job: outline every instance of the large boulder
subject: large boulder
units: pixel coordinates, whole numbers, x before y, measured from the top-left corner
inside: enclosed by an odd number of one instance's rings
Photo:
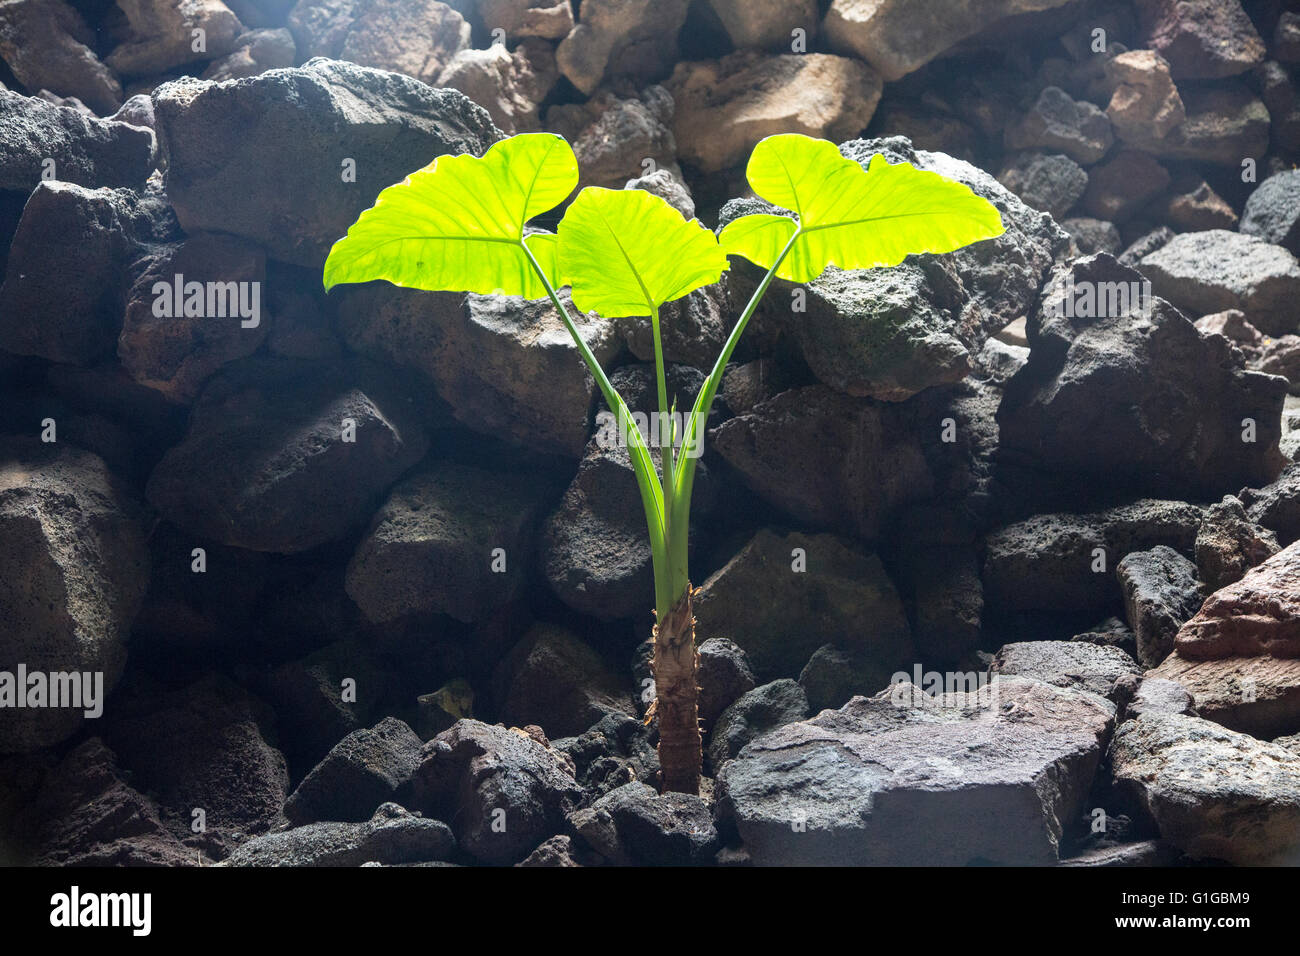
[[[695,602],[698,639],[725,637],[743,648],[758,680],[797,677],[815,650],[828,642],[863,652],[878,667],[878,686],[884,686],[898,666],[911,661],[912,647],[907,623],[898,593],[878,557],[835,535],[780,534],[764,529],[758,533],[722,568],[705,581]]]
[[[983,571],[984,590],[988,604],[1001,610],[1025,611],[1098,612],[1118,605],[1122,594],[1115,573],[1116,565],[1128,554],[1164,545],[1185,556],[1192,553],[1203,509],[1181,502],[1144,499],[1123,506],[1088,514],[1053,513],[1038,515],[1000,528],[986,537]]]
[[[461,424],[540,452],[578,459],[587,443],[591,405],[598,389],[550,300],[527,300],[517,297],[420,292],[374,283],[347,290],[340,302],[340,327],[346,342],[354,350],[378,360],[417,369],[429,376]],[[567,301],[567,291],[561,297],[579,332],[602,365],[613,359],[622,348],[619,325],[592,313],[579,313]]]
[[[670,69],[678,54],[678,34],[686,19],[688,0],[586,0],[579,6],[578,23],[557,47],[556,56],[561,73],[582,93],[589,96],[605,78],[627,78],[642,82],[657,79]]]
[[[1154,296],[1140,273],[1119,265],[1110,255],[1098,254],[1058,271],[1027,325],[1031,350],[1028,363],[1007,384],[998,414],[1002,451],[1011,460],[1072,475],[1097,478],[1146,493],[1217,497],[1242,485],[1271,481],[1283,464],[1277,445],[1286,380],[1246,370],[1241,356],[1225,338],[1204,336],[1170,303]],[[1144,259],[1144,267],[1164,250]]]
[[[561,831],[566,814],[576,809],[584,794],[574,777],[573,763],[567,757],[525,731],[465,718],[423,746],[421,765],[413,782],[414,807],[451,822],[459,847],[483,863],[502,865],[522,861],[541,841]]]
[[[577,736],[599,722],[608,714],[636,715],[629,686],[611,671],[594,649],[563,628],[539,623],[529,630],[498,666],[495,677],[500,690],[500,712],[502,719],[514,726],[538,725],[555,737]]]
[[[754,145],[767,136],[791,131],[838,141],[858,135],[868,124],[880,98],[882,87],[880,75],[856,59],[818,53],[773,55],[740,50],[721,59],[678,63],[666,85],[677,104],[674,132],[682,160],[706,173],[744,165]]]
[[[104,741],[119,755],[123,767],[133,772],[136,785],[157,798],[162,823],[183,840],[199,832],[218,855],[250,835],[266,832],[283,822],[282,809],[288,795],[289,779],[285,758],[273,744],[274,716],[268,707],[234,682],[219,674],[210,674],[191,684],[165,693],[137,693],[115,707]]]
[[[364,822],[319,822],[261,836],[242,845],[223,862],[224,867],[358,867],[364,864],[396,865],[444,862],[455,852],[456,840],[447,824],[411,813],[394,803],[386,803],[377,810],[372,818]]]
[[[1087,691],[1106,698],[1119,706],[1126,691],[1143,672],[1137,663],[1120,648],[1075,641],[1036,640],[1008,644],[999,649],[990,667],[990,673],[1031,678],[1059,687]]]
[[[1238,655],[1251,656],[1264,654],[1283,658],[1300,657],[1300,543],[1294,543],[1245,573],[1240,580],[1217,591],[1206,600],[1197,614],[1185,623],[1177,633],[1175,644],[1181,656],[1194,659],[1215,659]]]
[[[712,818],[712,809],[706,800],[697,795],[670,792],[661,794],[643,782],[630,782],[604,795],[589,807],[569,814],[568,824],[578,838],[610,863],[658,866],[684,866],[710,863],[721,842]]]
[[[175,3],[168,0],[121,0],[119,5],[129,24],[126,37],[106,58],[107,65],[119,74],[131,76],[159,75],[184,65],[226,55],[233,49],[237,38],[243,31],[241,22],[221,0],[188,0],[184,3]]]
[[[889,81],[897,80],[919,68],[959,43],[1016,15],[1054,9],[1064,5],[1070,0],[988,0],[956,4],[933,2],[918,3],[914,0],[833,0],[824,23],[824,32],[832,48],[864,58]]]
[[[132,262],[121,331],[116,350],[123,368],[139,383],[158,390],[175,403],[190,403],[197,395],[206,379],[224,364],[253,354],[265,340],[272,322],[268,321],[269,305],[262,297],[267,286],[265,254],[257,245],[220,233],[201,233],[177,243],[152,246]],[[191,289],[190,282],[203,283],[205,304],[197,309],[178,307],[176,277],[183,276],[182,290]],[[206,294],[214,285],[222,291],[221,297]]]
[[[0,709],[0,752],[29,752],[58,743],[74,733],[88,713],[97,718],[103,715],[104,697],[113,691],[125,664],[127,635],[149,583],[149,559],[139,506],[98,456],[63,444],[11,438],[0,442],[0,598],[0,671],[7,675],[6,705]],[[36,675],[78,674],[82,707],[69,700],[57,706],[15,707],[14,693],[29,697],[29,684],[13,687],[20,664],[32,678]]]
[[[12,0],[0,6],[0,55],[18,80],[29,90],[48,89],[63,96],[76,97],[101,114],[111,114],[121,105],[122,89],[116,77],[98,58],[94,52],[95,34],[77,11],[62,0]]]
[[[1288,250],[1252,235],[1220,229],[1178,235],[1158,250],[1143,258],[1139,268],[1150,279],[1154,292],[1190,315],[1197,316],[1233,309],[1241,311],[1248,322],[1265,333],[1276,336],[1299,330],[1300,325],[1293,307],[1300,290],[1300,263]]]
[[[1300,754],[1226,729],[1199,717],[1155,712],[1124,723],[1116,732],[1111,754],[1115,787],[1151,817],[1163,838],[1193,857],[1242,865],[1293,864],[1300,859]]]
[[[129,266],[144,244],[175,239],[175,222],[160,196],[140,194],[127,188],[91,188],[52,180],[36,187],[23,210],[9,252],[4,285],[0,289],[0,347],[10,352],[76,365],[93,365],[112,356],[122,326]],[[65,255],[70,242],[79,249],[76,258]]]
[[[346,590],[371,622],[388,623],[412,614],[446,614],[466,622],[478,621],[515,597],[528,579],[532,562],[532,530],[555,489],[529,472],[502,472],[445,460],[402,481],[393,489],[347,567]]]
[[[424,454],[428,446],[420,410],[411,410],[411,396],[420,390],[405,391],[391,372],[352,362],[325,364],[254,358],[228,367],[208,384],[195,406],[185,441],[169,450],[151,474],[146,491],[149,502],[178,527],[218,542],[252,550],[293,553],[345,536],[364,524],[385,489]]]
[[[1048,865],[1056,863],[1065,825],[1082,810],[1114,721],[1114,706],[1093,693],[1054,687],[1033,679],[998,676],[981,689],[930,697],[906,682],[871,698],[857,697],[838,710],[785,726],[751,743],[719,772],[720,800],[756,865]]]
[[[1156,667],[1173,650],[1175,636],[1186,621],[1198,611],[1203,600],[1196,578],[1196,566],[1180,553],[1163,544],[1147,551],[1132,552],[1119,562],[1115,570],[1124,595],[1125,610],[1128,622],[1135,634],[1139,661],[1146,667]]]
[[[166,170],[167,193],[185,232],[223,231],[258,242],[276,259],[319,269],[328,250],[382,190],[443,154],[482,153],[500,137],[487,113],[458,91],[433,89],[414,79],[342,62],[314,58],[300,68],[271,71],[251,79],[223,84],[187,78],[165,84],[153,92],[157,132]]]
[[[420,763],[421,740],[405,722],[389,717],[373,727],[355,731],[336,744],[321,762],[311,770],[289,797],[284,808],[285,815],[293,825],[324,821],[361,822],[369,820],[380,805],[390,800],[397,789],[409,781]]]
[[[1246,72],[1265,58],[1265,46],[1250,18],[1237,0],[1139,0],[1136,4],[1141,32],[1151,47],[1168,61],[1175,77],[1179,79],[1217,79]]]
[[[1300,253],[1300,170],[1287,170],[1271,176],[1260,183],[1247,200],[1239,225],[1241,233],[1258,237],[1269,243],[1282,246],[1293,254]]]

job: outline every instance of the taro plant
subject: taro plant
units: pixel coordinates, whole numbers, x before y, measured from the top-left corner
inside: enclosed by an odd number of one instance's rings
[[[527,229],[530,220],[561,205],[580,179],[573,150],[560,136],[534,132],[495,143],[482,157],[446,155],[385,190],[333,247],[324,266],[324,286],[383,279],[404,288],[549,297],[617,421],[638,483],[648,529],[655,586],[653,661],[663,790],[696,793],[701,770],[701,738],[697,713],[697,670],[688,551],[690,506],[697,456],[685,451],[697,447],[728,361],[757,306],[775,277],[802,284],[829,268],[862,269],[898,265],[908,254],[948,252],[1004,232],[998,211],[963,184],[875,155],[866,171],[827,141],[794,134],[771,136],[756,145],[746,170],[753,193],[784,211],[737,217],[717,235],[648,192],[585,187],[568,207],[555,233]],[[767,271],[731,331],[682,428],[660,442],[658,466],[631,413],[580,334],[557,290],[568,284],[574,307],[610,318],[648,316],[652,325],[659,416],[670,421],[659,318],[661,306],[719,280],[732,254],[745,258]]]

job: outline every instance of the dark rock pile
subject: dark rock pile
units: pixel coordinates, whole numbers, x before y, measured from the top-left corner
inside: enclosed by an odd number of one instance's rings
[[[0,863],[205,865],[991,863],[1292,862],[1300,857],[1300,607],[1300,12],[1281,0],[992,0],[954,12],[908,0],[324,0],[10,0],[0,11]],[[417,291],[379,283],[321,291],[324,255],[380,190],[445,153],[480,154],[506,134],[547,129],[570,139],[587,185],[647,189],[714,228],[764,205],[746,192],[742,167],[758,139],[790,131],[828,138],[864,167],[878,153],[961,181],[1000,210],[1006,234],[946,256],[915,255],[893,270],[829,271],[805,287],[775,281],[727,373],[705,440],[691,529],[707,773],[700,795],[660,794],[647,648],[653,590],[647,537],[627,455],[596,440],[599,394],[550,302]],[[688,407],[760,275],[738,258],[722,281],[673,304],[664,317],[670,393]],[[578,329],[635,411],[655,411],[649,323],[582,314]],[[80,706],[50,706],[60,676],[77,675]]]

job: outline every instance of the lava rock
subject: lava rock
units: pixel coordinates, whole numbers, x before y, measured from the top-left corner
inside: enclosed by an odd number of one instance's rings
[[[1049,213],[1057,220],[1063,219],[1085,192],[1089,181],[1088,173],[1070,157],[1060,153],[1027,152],[1016,155],[1011,163],[1003,168],[998,177],[999,181],[1033,208]]]
[[[1272,532],[1249,520],[1240,499],[1226,495],[1220,503],[1209,506],[1197,535],[1195,551],[1198,574],[1210,593],[1237,582],[1249,570],[1279,551],[1280,545]]]
[[[94,52],[95,34],[76,10],[61,0],[18,0],[0,6],[0,56],[19,81],[30,90],[51,89],[64,95],[77,97],[101,114],[113,113],[122,103],[122,88],[116,77],[98,58]]]
[[[589,96],[605,78],[624,77],[643,82],[654,79],[668,72],[678,55],[677,38],[687,14],[688,0],[584,0],[579,9],[578,23],[557,47],[556,56],[561,72],[582,93]]]
[[[1294,255],[1300,253],[1300,170],[1289,170],[1269,177],[1259,184],[1247,200],[1239,225],[1242,233],[1260,238],[1266,242],[1284,247]]]
[[[821,53],[773,55],[743,49],[719,59],[678,63],[666,85],[676,104],[674,133],[682,160],[708,174],[743,165],[754,146],[767,135],[796,132],[837,141],[855,136],[866,128],[879,101],[882,88],[879,74],[858,60]]]
[[[1196,577],[1196,566],[1172,548],[1162,545],[1147,551],[1129,553],[1115,568],[1123,592],[1127,619],[1136,635],[1138,659],[1146,668],[1155,667],[1173,650],[1175,634],[1200,609],[1203,599]]]
[[[807,698],[807,712],[813,714],[840,707],[853,697],[862,695],[869,696],[880,691],[881,687],[873,683],[878,676],[878,669],[867,659],[855,654],[850,654],[828,643],[814,653],[799,675],[798,683]]]
[[[740,646],[725,638],[709,638],[698,645],[697,679],[699,686],[698,708],[700,721],[708,727],[737,699],[754,688],[756,683],[745,652]]]
[[[777,728],[807,718],[809,711],[809,704],[803,688],[793,680],[786,678],[759,686],[741,696],[720,715],[710,732],[707,753],[710,764],[716,771],[737,755],[746,744]]]
[[[697,865],[710,862],[721,845],[713,820],[712,807],[698,795],[668,792],[661,795],[644,783],[632,782],[607,793],[588,808],[571,813],[568,818],[569,828],[595,851],[613,863],[659,866]]]
[[[495,680],[500,689],[501,717],[514,726],[537,725],[556,737],[578,735],[610,713],[621,713],[635,718],[636,712],[628,688],[611,672],[593,649],[563,628],[539,623],[529,630],[497,668]]]
[[[45,179],[50,159],[59,181],[91,188],[104,187],[142,187],[153,169],[154,136],[149,130],[123,122],[95,119],[76,110],[55,106],[41,99],[0,90],[0,188],[28,193]]]
[[[588,441],[590,409],[597,389],[557,311],[549,301],[491,295],[432,293],[374,283],[346,291],[339,303],[339,325],[347,346],[355,351],[386,363],[418,369],[431,378],[459,421],[471,429],[544,453],[579,459]],[[600,363],[608,364],[621,350],[620,327],[608,319],[574,310],[565,291],[560,296],[580,333]]]
[[[1228,489],[1271,480],[1283,464],[1275,446],[1286,387],[1283,379],[1245,370],[1242,356],[1223,338],[1201,336],[1193,324],[1170,303],[1152,295],[1141,274],[1100,253],[1062,269],[1048,287],[1028,326],[1031,351],[1028,364],[1007,383],[997,417],[1001,435],[1000,453],[1017,462],[1080,476],[1093,476],[1146,493],[1219,497]],[[1148,268],[1152,261],[1185,262],[1176,248],[1182,240],[1199,235],[1238,236],[1225,232],[1181,235],[1141,263],[1157,291],[1171,291]],[[1243,441],[1244,418],[1256,422],[1253,442]],[[1202,261],[1198,276],[1210,269]]]
[[[786,726],[751,743],[719,775],[721,813],[734,821],[755,865],[968,865],[974,863],[1037,865],[1056,863],[1062,838],[1062,822],[1081,812],[1114,720],[1114,706],[1093,694],[1052,687],[1034,679],[998,676],[973,700],[972,695],[918,696],[929,703],[902,707],[892,699],[898,687],[871,698],[857,697],[840,709]],[[1006,824],[995,828],[980,825],[992,815]]]
[[[887,81],[894,81],[916,70],[963,40],[990,29],[996,30],[1001,22],[1022,13],[1045,10],[1064,5],[1068,0],[993,0],[974,6],[919,7],[907,0],[832,0],[822,28],[831,47],[863,58],[879,71]]]
[[[186,78],[159,86],[152,95],[169,199],[186,233],[220,230],[261,244],[272,257],[319,270],[329,248],[384,189],[441,154],[481,154],[500,137],[487,114],[458,91],[434,90],[416,80],[348,63],[317,59],[291,70],[277,70],[231,85]],[[342,175],[346,160],[355,162],[355,182]]]
[[[185,441],[169,450],[150,476],[146,491],[150,503],[177,526],[218,542],[254,550],[293,553],[345,536],[363,524],[387,486],[422,456],[428,447],[420,415],[405,408],[412,392],[403,395],[392,373],[352,362],[329,365],[254,358],[230,367],[209,382],[194,409]]]
[[[584,794],[574,778],[574,767],[562,754],[546,746],[522,730],[465,719],[423,746],[423,761],[412,784],[415,806],[434,816],[451,820],[459,847],[482,863],[501,865],[519,862],[545,839],[562,831],[565,815],[577,807]]]
[[[1128,654],[1118,648],[1081,642],[1044,640],[1008,644],[999,649],[990,668],[991,673],[1037,679],[1054,686],[1091,692],[1119,704],[1130,678],[1141,676],[1142,670]]]
[[[1201,315],[1232,309],[1241,310],[1250,323],[1268,334],[1281,335],[1299,329],[1292,307],[1295,296],[1300,295],[1300,265],[1291,253],[1254,236],[1219,229],[1180,235],[1141,261],[1142,273],[1149,277],[1156,293],[1190,314]]]
[[[517,595],[531,573],[532,532],[545,503],[557,489],[532,473],[504,472],[443,460],[396,485],[347,566],[346,591],[372,623],[389,623],[412,614],[444,613],[466,623],[481,620]]]
[[[1240,580],[1213,593],[1200,608],[1198,613],[1184,624],[1177,634],[1176,645],[1181,656],[1198,660],[1270,654],[1276,657],[1300,657],[1300,559],[1300,543],[1294,543],[1246,572]]]
[[[1090,102],[1073,100],[1068,93],[1058,87],[1049,86],[1043,89],[1034,105],[1019,124],[1007,130],[1005,138],[1006,146],[1011,149],[1040,149],[1061,152],[1080,163],[1090,165],[1101,160],[1115,141],[1108,116]]]
[[[219,0],[194,0],[181,4],[160,0],[124,0],[119,4],[129,24],[126,39],[113,49],[106,59],[107,65],[119,74],[129,76],[154,76],[188,64],[226,55],[233,49],[236,39],[242,32],[242,25],[232,11]],[[195,43],[195,36],[202,37],[203,43]]]
[[[1300,856],[1300,755],[1196,717],[1156,713],[1123,723],[1116,733],[1111,751],[1114,785],[1143,808],[1158,827],[1162,837],[1192,857],[1244,865],[1267,863],[1294,863]]]
[[[1264,740],[1300,731],[1300,660],[1280,659],[1269,655],[1235,656],[1211,660],[1191,659],[1175,652],[1149,673],[1152,677],[1177,683],[1194,702],[1197,715],[1232,730]]]
[[[104,738],[139,785],[157,798],[163,823],[181,839],[191,836],[196,810],[203,810],[204,839],[220,853],[250,835],[266,832],[282,822],[289,781],[285,758],[267,737],[274,720],[271,710],[234,682],[218,674],[210,674],[183,688],[163,693],[139,694],[117,706]]]
[[[1136,5],[1142,33],[1152,47],[1168,61],[1174,76],[1181,79],[1217,79],[1245,72],[1265,58],[1265,47],[1250,19],[1237,0],[1138,0]]]
[[[1258,489],[1245,489],[1241,492],[1240,497],[1251,520],[1274,532],[1280,544],[1285,547],[1300,538],[1300,466],[1292,464],[1287,466],[1274,482]]]
[[[223,866],[292,867],[356,867],[368,863],[391,865],[445,861],[455,852],[455,839],[446,823],[412,814],[397,804],[386,803],[366,822],[320,822],[262,836],[243,844],[223,862]]]
[[[608,89],[599,91],[584,103],[556,105],[548,110],[546,116],[547,128],[569,139],[578,160],[580,177],[578,187],[597,186],[613,189],[622,188],[627,180],[646,173],[648,159],[651,169],[666,171],[679,179],[682,174],[677,162],[677,142],[672,131],[675,108],[673,97],[663,86],[654,85],[644,88],[638,95],[623,97]]]
[[[330,752],[303,780],[288,798],[284,808],[285,816],[295,826],[321,821],[362,822],[370,819],[379,805],[388,802],[397,790],[411,779],[420,763],[421,741],[406,723],[394,718],[387,718],[372,728],[354,731],[338,743]]]
[[[184,845],[161,821],[156,803],[130,785],[113,752],[97,737],[92,737],[71,750],[45,775],[35,796],[20,812],[18,821],[32,850],[30,863],[42,866],[199,866],[206,860],[201,853]]]
[[[57,362],[88,366],[111,357],[122,327],[127,268],[142,243],[175,238],[175,223],[162,200],[122,188],[89,189],[72,183],[42,182],[29,197],[9,250],[4,286],[0,288],[0,346],[15,354],[35,355]],[[77,245],[77,257],[66,255],[69,242]]]
[[[139,505],[96,455],[72,447],[22,438],[0,440],[0,535],[6,544],[0,550],[0,669],[14,675],[20,663],[32,674],[76,673],[99,686],[82,688],[84,707],[14,707],[12,700],[0,713],[0,753],[35,751],[67,739],[81,726],[86,711],[102,710],[105,696],[112,692],[125,666],[127,636],[149,584],[149,558]],[[30,685],[9,689],[27,696]]]
[[[1165,545],[1182,554],[1191,554],[1204,511],[1198,507],[1181,502],[1144,499],[1125,506],[1085,515],[1056,513],[1040,515],[1001,528],[986,537],[983,578],[987,603],[1002,610],[1105,612],[1121,600],[1121,592],[1112,570],[1124,555]]]
[[[694,604],[698,634],[704,638],[726,637],[743,648],[759,681],[798,675],[814,651],[827,642],[862,651],[879,667],[877,683],[883,687],[897,664],[911,659],[912,649],[906,618],[897,592],[876,555],[859,550],[851,541],[832,535],[778,534],[766,529],[757,533],[728,563],[704,582]]]

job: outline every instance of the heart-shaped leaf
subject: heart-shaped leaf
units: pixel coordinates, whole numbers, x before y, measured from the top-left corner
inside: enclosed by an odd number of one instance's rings
[[[558,228],[559,265],[563,280],[571,286],[574,304],[582,311],[595,311],[609,318],[653,315],[661,305],[717,281],[729,264],[713,233],[694,219],[688,221],[663,199],[643,190],[614,190],[588,186],[571,204]]]
[[[332,248],[323,269],[326,290],[340,283],[385,279],[395,285],[427,290],[466,291],[540,298],[548,293],[527,258],[531,250],[548,276],[555,277],[553,236],[542,234],[523,237],[528,220],[561,204],[578,182],[578,163],[567,141],[550,133],[516,135],[494,145],[480,158],[469,155],[445,155],[384,191]]]
[[[755,194],[795,214],[796,218],[761,213],[736,219],[721,230],[720,242],[728,254],[739,255],[769,270],[794,238],[776,276],[797,282],[811,281],[832,264],[846,270],[894,266],[913,253],[945,253],[1005,232],[999,212],[990,202],[974,194],[968,186],[904,163],[892,165],[877,153],[867,169],[841,155],[834,143],[793,133],[767,137],[755,147],[745,172]]]

